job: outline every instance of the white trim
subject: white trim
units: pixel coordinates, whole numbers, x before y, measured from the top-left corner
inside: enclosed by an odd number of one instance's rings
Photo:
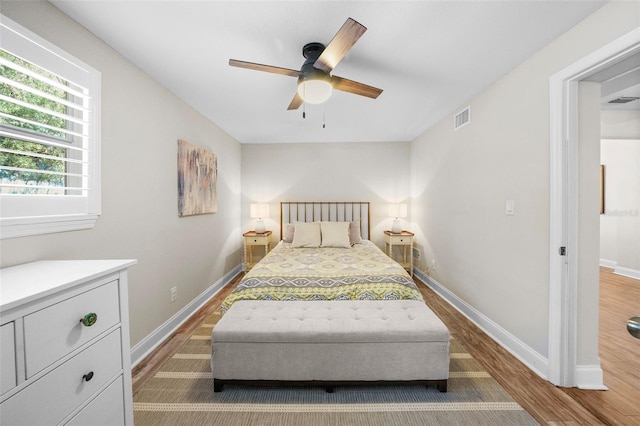
[[[617,265],[617,262],[613,260],[606,259],[600,258],[599,263],[600,266],[612,269],[615,269]]]
[[[615,274],[635,279],[640,280],[640,271],[638,270],[633,269],[619,266],[616,266],[614,272]]]
[[[640,28],[637,28],[550,77],[550,261],[549,296],[549,381],[559,386],[575,386],[577,382],[578,368],[576,360],[577,326],[577,299],[578,293],[577,270],[578,239],[577,182],[577,152],[578,148],[577,125],[577,93],[576,86],[580,80],[622,59],[640,51]],[[567,247],[567,256],[560,256],[557,251],[561,245]],[[594,389],[603,386],[602,381],[584,385]],[[589,380],[598,380],[597,374],[588,374]]]
[[[457,296],[435,280],[418,269],[414,269],[414,276],[419,279],[438,294],[466,317],[480,328],[490,337],[542,378],[547,379],[548,362],[547,359],[489,318]]]
[[[134,367],[170,336],[174,332],[217,293],[235,278],[242,270],[242,265],[238,265],[232,270],[226,274],[160,326],[131,348],[131,365]]]
[[[576,366],[576,371],[575,375],[576,379],[576,386],[581,389],[588,390],[609,390],[603,383],[603,371],[599,364],[597,365],[580,365]]]
[[[0,218],[0,239],[5,239],[53,233],[90,229],[94,227],[98,217],[96,214],[66,215],[34,217],[10,218]]]

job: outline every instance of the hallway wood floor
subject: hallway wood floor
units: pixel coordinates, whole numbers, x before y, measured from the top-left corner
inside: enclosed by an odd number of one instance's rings
[[[612,269],[600,267],[599,353],[604,374],[604,384],[608,387],[608,391],[583,391],[573,388],[563,389],[566,393],[579,402],[607,424],[632,425],[640,425],[640,340],[634,338],[627,332],[626,323],[630,317],[640,316],[640,281],[615,274]]]
[[[640,361],[638,356],[640,341],[632,338],[620,324],[631,316],[640,315],[640,285],[638,281],[613,274],[603,268],[601,275],[600,352],[608,391],[586,391],[556,387],[540,378],[420,281],[415,279],[427,303],[449,328],[451,332],[465,347],[510,394],[523,407],[543,425],[640,425]],[[158,348],[138,364],[133,371],[133,386],[134,394],[144,384],[190,335],[208,314],[216,310],[226,296],[239,282],[240,275],[212,299]]]

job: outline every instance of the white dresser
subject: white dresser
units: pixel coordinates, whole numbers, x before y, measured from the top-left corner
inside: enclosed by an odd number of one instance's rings
[[[0,424],[5,425],[132,425],[133,421],[128,309],[127,268],[137,262],[133,260],[86,260],[82,261],[43,261],[21,265],[0,270],[0,389]]]

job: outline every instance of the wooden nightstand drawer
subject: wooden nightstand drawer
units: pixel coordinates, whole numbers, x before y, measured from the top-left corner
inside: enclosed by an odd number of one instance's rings
[[[245,237],[245,244],[250,245],[259,245],[263,246],[267,244],[270,240],[270,236],[257,236],[255,237]]]
[[[390,244],[397,245],[407,245],[411,244],[411,238],[413,237],[399,236],[388,236],[388,241]]]
[[[72,351],[120,322],[118,282],[114,281],[56,304],[24,317],[25,337],[26,369],[27,379]],[[91,313],[96,313],[96,320],[93,325],[85,326],[80,321],[84,316]]]

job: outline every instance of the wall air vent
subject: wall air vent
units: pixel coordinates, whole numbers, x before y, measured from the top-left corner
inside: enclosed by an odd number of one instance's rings
[[[467,107],[458,113],[454,116],[454,131],[456,131],[462,127],[470,123],[471,115],[470,111],[471,107],[467,105]]]
[[[621,97],[617,98],[608,102],[608,103],[613,104],[623,104],[638,100],[640,97]]]

